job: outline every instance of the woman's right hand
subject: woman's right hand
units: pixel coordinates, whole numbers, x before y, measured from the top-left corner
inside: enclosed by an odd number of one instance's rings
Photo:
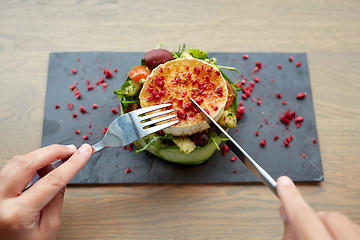
[[[282,205],[279,209],[280,215],[284,223],[284,235],[283,239],[288,240],[320,240],[331,240],[335,239],[358,240],[360,239],[360,226],[354,223],[341,213],[337,212],[315,212],[305,201],[290,178],[283,176],[277,180],[277,189]]]

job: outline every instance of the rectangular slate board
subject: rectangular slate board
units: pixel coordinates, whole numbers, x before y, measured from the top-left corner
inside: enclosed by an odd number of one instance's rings
[[[249,59],[243,59],[243,53],[209,53],[209,57],[216,57],[219,65],[235,67],[239,70],[240,74],[233,71],[223,70],[234,81],[247,78],[246,86],[257,76],[261,81],[256,83],[251,96],[246,100],[242,100],[242,92],[237,96],[238,102],[243,101],[246,111],[242,119],[238,121],[238,126],[228,131],[252,157],[275,179],[282,175],[288,175],[295,181],[323,181],[323,173],[313,105],[307,59],[305,53],[248,53]],[[112,91],[120,88],[131,68],[140,64],[144,52],[75,52],[71,53],[50,53],[43,130],[42,147],[53,143],[81,145],[85,142],[93,144],[101,140],[104,130],[118,115],[112,113],[112,108],[118,109],[119,101]],[[78,184],[127,183],[226,183],[259,182],[256,176],[245,167],[240,160],[232,161],[234,154],[229,150],[225,156],[219,150],[204,164],[192,166],[169,163],[145,152],[134,154],[136,147],[131,151],[121,148],[113,149],[109,148],[93,155],[84,168],[72,179],[71,183]],[[287,128],[279,119],[279,115],[288,110],[294,111],[305,119],[300,128],[296,127],[294,119]],[[96,84],[104,75],[104,68],[111,70],[114,76],[105,79],[106,87]],[[70,88],[73,83],[81,94],[81,98],[77,99],[74,93]],[[285,147],[283,141],[293,135],[290,147]],[[300,91],[308,94],[300,101],[295,97]],[[262,68],[254,73],[257,61],[262,62]],[[263,149],[259,144],[261,139],[265,139],[268,143]],[[80,106],[84,106],[87,113],[80,113]],[[87,90],[89,82],[95,89]],[[276,97],[277,92],[283,94],[281,99]],[[67,107],[70,102],[74,105],[72,110]],[[92,108],[92,104],[98,104],[97,110]],[[76,129],[80,130],[82,134],[75,134]],[[261,105],[257,104],[258,96],[261,100]],[[126,168],[130,168],[131,172],[126,174]],[[289,56],[293,56],[294,61],[289,61]],[[302,62],[301,66],[297,67],[296,62]],[[82,139],[84,135],[89,136],[87,140]],[[77,113],[77,118],[73,118],[73,113]],[[77,70],[76,74],[72,73],[73,68]],[[280,139],[274,141],[276,134]],[[259,136],[254,135],[259,130]],[[277,68],[280,63],[282,68]],[[285,99],[287,104],[282,104]],[[316,139],[317,143],[312,142]]]

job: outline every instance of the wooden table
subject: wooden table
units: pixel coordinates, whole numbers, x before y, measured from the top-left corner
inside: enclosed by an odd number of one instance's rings
[[[40,148],[45,98],[48,58],[50,52],[79,51],[146,51],[163,42],[171,49],[176,49],[179,43],[212,51],[283,52],[306,52],[308,56],[310,73],[325,181],[318,185],[299,185],[300,190],[308,202],[317,210],[325,211],[338,210],[348,215],[354,221],[360,224],[360,110],[358,106],[360,102],[360,4],[359,0],[303,1],[157,1],[153,2],[141,1],[62,1],[2,1],[0,11],[0,167],[4,166],[14,155],[28,152]],[[187,184],[183,185],[132,185],[84,186],[67,188],[62,215],[62,225],[57,239],[281,239],[283,227],[278,212],[279,202],[268,189],[261,185],[221,184]]]

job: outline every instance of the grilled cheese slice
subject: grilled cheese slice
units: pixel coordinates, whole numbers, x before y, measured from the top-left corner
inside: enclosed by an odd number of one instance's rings
[[[219,69],[210,64],[198,59],[176,59],[160,65],[152,71],[144,83],[139,96],[141,108],[165,103],[172,103],[172,108],[175,109],[180,123],[163,130],[166,134],[170,134],[174,136],[182,136],[191,135],[209,128],[205,121],[193,106],[189,98],[192,98],[216,120],[218,120],[222,114],[228,97],[228,91],[226,81],[222,76]]]

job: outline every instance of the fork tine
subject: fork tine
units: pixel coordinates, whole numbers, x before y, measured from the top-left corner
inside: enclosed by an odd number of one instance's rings
[[[149,134],[157,132],[173,125],[178,123],[180,121],[178,120],[174,121],[172,121],[164,124],[156,125],[156,126],[145,129],[143,129],[143,132],[144,136],[149,135]]]
[[[166,103],[168,104],[164,104],[156,105],[144,108],[141,108],[131,112],[129,113],[139,115],[143,114],[157,110],[161,109],[162,108],[168,107],[172,105],[171,103]]]
[[[173,115],[171,115],[163,117],[149,121],[142,124],[143,127],[145,127],[158,123],[171,119],[177,117],[177,115],[175,114]]]
[[[139,120],[142,121],[157,117],[163,115],[170,113],[174,111],[175,111],[175,109],[171,109],[169,110],[163,111],[154,113],[149,115],[141,116],[143,117],[138,117]]]

